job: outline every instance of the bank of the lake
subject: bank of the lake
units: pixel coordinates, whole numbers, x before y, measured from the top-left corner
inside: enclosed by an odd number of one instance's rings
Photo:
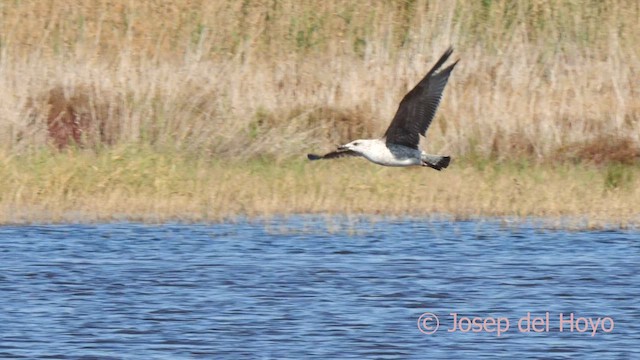
[[[263,217],[293,214],[369,214],[393,216],[424,216],[445,215],[455,219],[478,217],[544,218],[564,224],[571,218],[580,227],[634,227],[640,224],[640,214],[637,209],[640,199],[640,169],[636,166],[611,165],[537,164],[524,161],[494,162],[485,160],[455,159],[449,168],[441,172],[423,168],[386,168],[373,165],[361,159],[350,159],[311,163],[301,158],[282,161],[217,160],[210,157],[127,147],[96,152],[69,150],[62,153],[44,152],[23,155],[1,154],[0,162],[0,223],[103,222],[127,220],[155,222],[169,221],[206,222],[238,217]]]

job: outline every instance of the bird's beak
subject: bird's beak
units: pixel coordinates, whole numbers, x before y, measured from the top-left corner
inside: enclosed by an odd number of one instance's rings
[[[349,150],[347,146],[345,145],[339,145],[337,149],[341,151],[345,150]]]

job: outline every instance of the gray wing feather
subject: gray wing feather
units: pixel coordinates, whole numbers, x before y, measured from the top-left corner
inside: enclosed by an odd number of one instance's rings
[[[424,136],[433,119],[442,98],[442,94],[452,71],[458,61],[439,72],[435,73],[446,61],[454,50],[450,47],[421,81],[410,91],[404,96],[394,117],[390,125],[385,134],[386,142],[405,146],[418,149],[420,135]]]

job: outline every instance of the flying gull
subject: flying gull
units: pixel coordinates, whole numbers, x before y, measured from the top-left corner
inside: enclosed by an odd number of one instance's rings
[[[447,167],[451,161],[449,156],[427,154],[419,149],[420,135],[424,136],[433,119],[442,97],[443,92],[452,71],[459,60],[440,71],[438,70],[452,54],[454,50],[450,47],[420,82],[404,96],[394,117],[389,127],[381,139],[359,139],[338,147],[337,150],[323,155],[307,154],[309,160],[332,159],[346,157],[362,156],[374,163],[385,166],[426,166],[439,170]]]

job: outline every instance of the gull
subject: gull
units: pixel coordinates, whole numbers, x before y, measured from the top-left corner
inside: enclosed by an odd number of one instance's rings
[[[399,167],[414,166],[427,166],[439,171],[449,165],[451,158],[447,156],[427,154],[419,149],[420,135],[424,136],[437,110],[450,74],[459,60],[440,71],[437,70],[447,61],[454,49],[450,46],[423,79],[410,91],[402,98],[397,111],[383,137],[378,139],[359,139],[338,147],[335,151],[323,155],[307,154],[308,160],[332,159],[344,157],[363,157],[378,165]]]

